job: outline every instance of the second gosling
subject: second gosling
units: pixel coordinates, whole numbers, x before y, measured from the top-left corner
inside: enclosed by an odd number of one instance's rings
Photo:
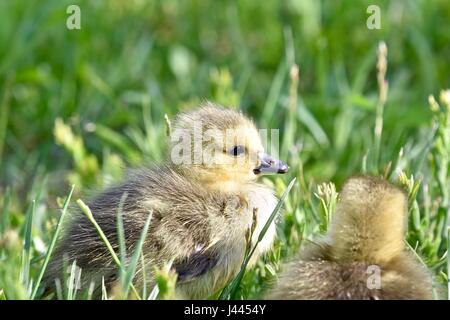
[[[302,248],[297,259],[286,264],[277,284],[267,295],[267,299],[346,299],[375,299],[397,300],[402,299],[433,299],[432,278],[428,271],[412,252],[406,250],[404,239],[407,217],[407,200],[404,192],[383,179],[371,177],[355,177],[349,179],[343,187],[337,209],[329,230],[324,238],[316,240]]]

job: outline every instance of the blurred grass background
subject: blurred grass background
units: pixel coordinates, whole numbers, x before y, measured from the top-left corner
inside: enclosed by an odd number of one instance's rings
[[[287,201],[284,219],[279,224],[280,238],[273,252],[245,277],[236,298],[258,297],[277,272],[281,260],[294,253],[303,238],[326,230],[329,205],[333,206],[333,185],[316,189],[319,183],[331,181],[339,188],[347,176],[360,173],[382,174],[409,189],[411,197],[410,226],[408,241],[441,282],[447,281],[447,249],[450,209],[449,198],[450,118],[445,95],[439,99],[441,89],[450,88],[450,5],[447,0],[337,1],[328,0],[316,1],[175,1],[112,0],[106,1],[0,1],[0,290],[10,299],[27,297],[50,241],[63,199],[74,183],[76,197],[88,198],[94,190],[120,179],[125,168],[164,158],[165,114],[171,117],[181,110],[195,106],[205,99],[226,105],[239,106],[263,128],[280,128],[282,158],[287,159],[292,169],[289,176],[270,180],[281,194],[291,177],[299,178]],[[379,158],[374,154],[374,129],[378,99],[376,52],[380,40],[387,44],[389,93],[383,111],[383,128]],[[81,9],[81,30],[67,30],[66,25],[66,7],[77,3]],[[381,7],[381,30],[369,30],[366,26],[367,8],[371,3]],[[27,212],[33,212],[30,230],[30,279],[24,276],[23,252],[26,248]],[[429,94],[434,95],[440,106],[429,109]],[[291,76],[296,64],[299,71],[298,78]]]

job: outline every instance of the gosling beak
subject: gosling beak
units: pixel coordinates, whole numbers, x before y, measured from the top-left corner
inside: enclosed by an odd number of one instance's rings
[[[287,172],[289,168],[287,164],[265,153],[259,153],[258,156],[259,162],[260,160],[260,165],[252,171],[257,175],[260,174],[268,174],[285,173]]]

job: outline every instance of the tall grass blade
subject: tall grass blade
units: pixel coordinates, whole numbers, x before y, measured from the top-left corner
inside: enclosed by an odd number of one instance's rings
[[[137,266],[142,250],[143,245],[148,233],[148,231],[153,212],[151,211],[150,211],[139,240],[137,244],[136,245],[135,251],[127,271],[124,291],[125,295],[125,297],[128,295],[129,289],[136,271]]]
[[[74,260],[71,266],[70,272],[70,276],[68,281],[67,296],[67,300],[74,300],[74,297],[76,289],[76,261]]]
[[[312,113],[308,110],[301,99],[299,99],[297,110],[297,115],[298,121],[304,124],[306,128],[310,131],[312,135],[319,145],[324,148],[329,146],[330,144],[328,137],[323,129]]]
[[[102,300],[108,300],[108,296],[107,291],[105,284],[104,277],[102,277],[102,287],[101,285],[102,291]]]
[[[27,289],[29,288],[30,265],[31,257],[30,252],[31,254],[31,240],[32,226],[33,218],[35,210],[35,200],[33,200],[31,205],[28,210],[26,217],[24,233],[24,247],[22,253],[22,257],[21,278],[22,282]]]
[[[293,186],[296,180],[295,176],[290,182],[277,204],[264,226],[259,234],[256,242],[250,253],[246,256],[239,272],[229,285],[223,290],[219,297],[220,300],[228,299],[233,296],[245,273],[248,264],[258,245],[264,237],[265,234],[277,215],[286,198]]]
[[[447,297],[449,301],[450,299],[450,282],[449,278],[450,272],[450,256],[449,252],[450,248],[450,227],[448,227],[447,230],[447,279],[448,295]]]
[[[92,281],[89,286],[88,292],[87,295],[87,300],[92,300],[94,289],[95,291],[95,282]]]
[[[157,284],[156,283],[152,290],[147,300],[156,300],[158,296],[159,292],[159,289]]]
[[[269,91],[267,99],[263,108],[262,115],[261,119],[266,122],[264,126],[268,127],[270,119],[272,119],[276,107],[280,97],[285,77],[288,69],[285,61],[281,61],[279,65],[274,78],[272,81]]]
[[[58,238],[61,231],[64,219],[68,210],[67,211],[74,189],[75,185],[72,185],[71,189],[68,196],[65,201],[63,207],[55,232],[52,238],[51,243],[49,247],[42,267],[40,271],[35,285],[32,293],[30,299],[35,299],[41,281],[48,265],[50,259],[55,247]]]
[[[58,300],[64,300],[63,292],[61,282],[59,278],[58,277],[55,281],[56,295]]]
[[[143,255],[141,251],[141,259],[142,277],[143,284],[142,287],[142,296],[143,298],[147,297],[147,285],[146,272],[144,256]]]
[[[0,235],[4,234],[4,232],[8,229],[9,213],[10,192],[10,190],[8,186],[4,195],[3,199],[3,203],[0,220]]]
[[[125,268],[121,264],[120,260],[115,252],[113,248],[103,231],[96,221],[89,207],[80,199],[79,200],[78,198],[77,203],[90,222],[94,225],[98,234],[102,240],[105,244],[112,257],[114,261],[120,269]],[[133,292],[139,300],[141,300],[140,296],[133,284],[130,284],[131,288]]]
[[[120,261],[122,266],[126,266],[126,247],[124,234],[123,219],[123,214],[122,216],[124,203],[128,195],[126,191],[122,196],[120,200],[116,218],[117,229],[117,233],[119,245]],[[120,268],[120,280],[122,288],[123,289],[124,288],[126,273],[124,268]]]

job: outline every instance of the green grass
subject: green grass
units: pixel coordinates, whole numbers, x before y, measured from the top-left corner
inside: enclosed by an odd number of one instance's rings
[[[440,91],[450,87],[449,36],[450,6],[446,0],[426,1],[284,1],[270,0],[263,3],[247,0],[234,2],[169,0],[161,1],[80,1],[82,30],[70,31],[65,28],[66,7],[75,2],[58,0],[0,1],[0,299],[42,298],[39,284],[63,216],[76,213],[73,206],[64,206],[64,199],[88,199],[93,189],[100,189],[121,178],[125,168],[164,160],[166,147],[164,141],[172,117],[179,111],[198,105],[205,98],[222,104],[238,105],[262,127],[280,129],[281,156],[292,168],[286,176],[265,179],[281,196],[293,178],[297,178],[285,201],[283,214],[278,220],[278,239],[273,250],[252,269],[247,269],[231,297],[244,299],[261,297],[280,269],[281,262],[296,252],[301,242],[326,231],[342,182],[349,176],[362,173],[382,175],[409,190],[409,226],[407,241],[440,282],[447,286],[449,265],[450,173],[450,98]],[[366,8],[371,3],[381,7],[382,30],[366,29]],[[58,298],[89,298],[91,294],[76,292],[77,273],[73,271],[68,288],[61,286]],[[159,271],[160,297],[169,297],[175,277],[164,268]],[[377,70],[377,49],[381,40],[388,46],[386,76]],[[125,270],[123,285],[131,287],[129,270]],[[388,82],[387,98],[383,99],[382,86],[384,77]],[[140,257],[136,254],[132,268],[139,268]],[[156,294],[148,288],[142,297]]]

